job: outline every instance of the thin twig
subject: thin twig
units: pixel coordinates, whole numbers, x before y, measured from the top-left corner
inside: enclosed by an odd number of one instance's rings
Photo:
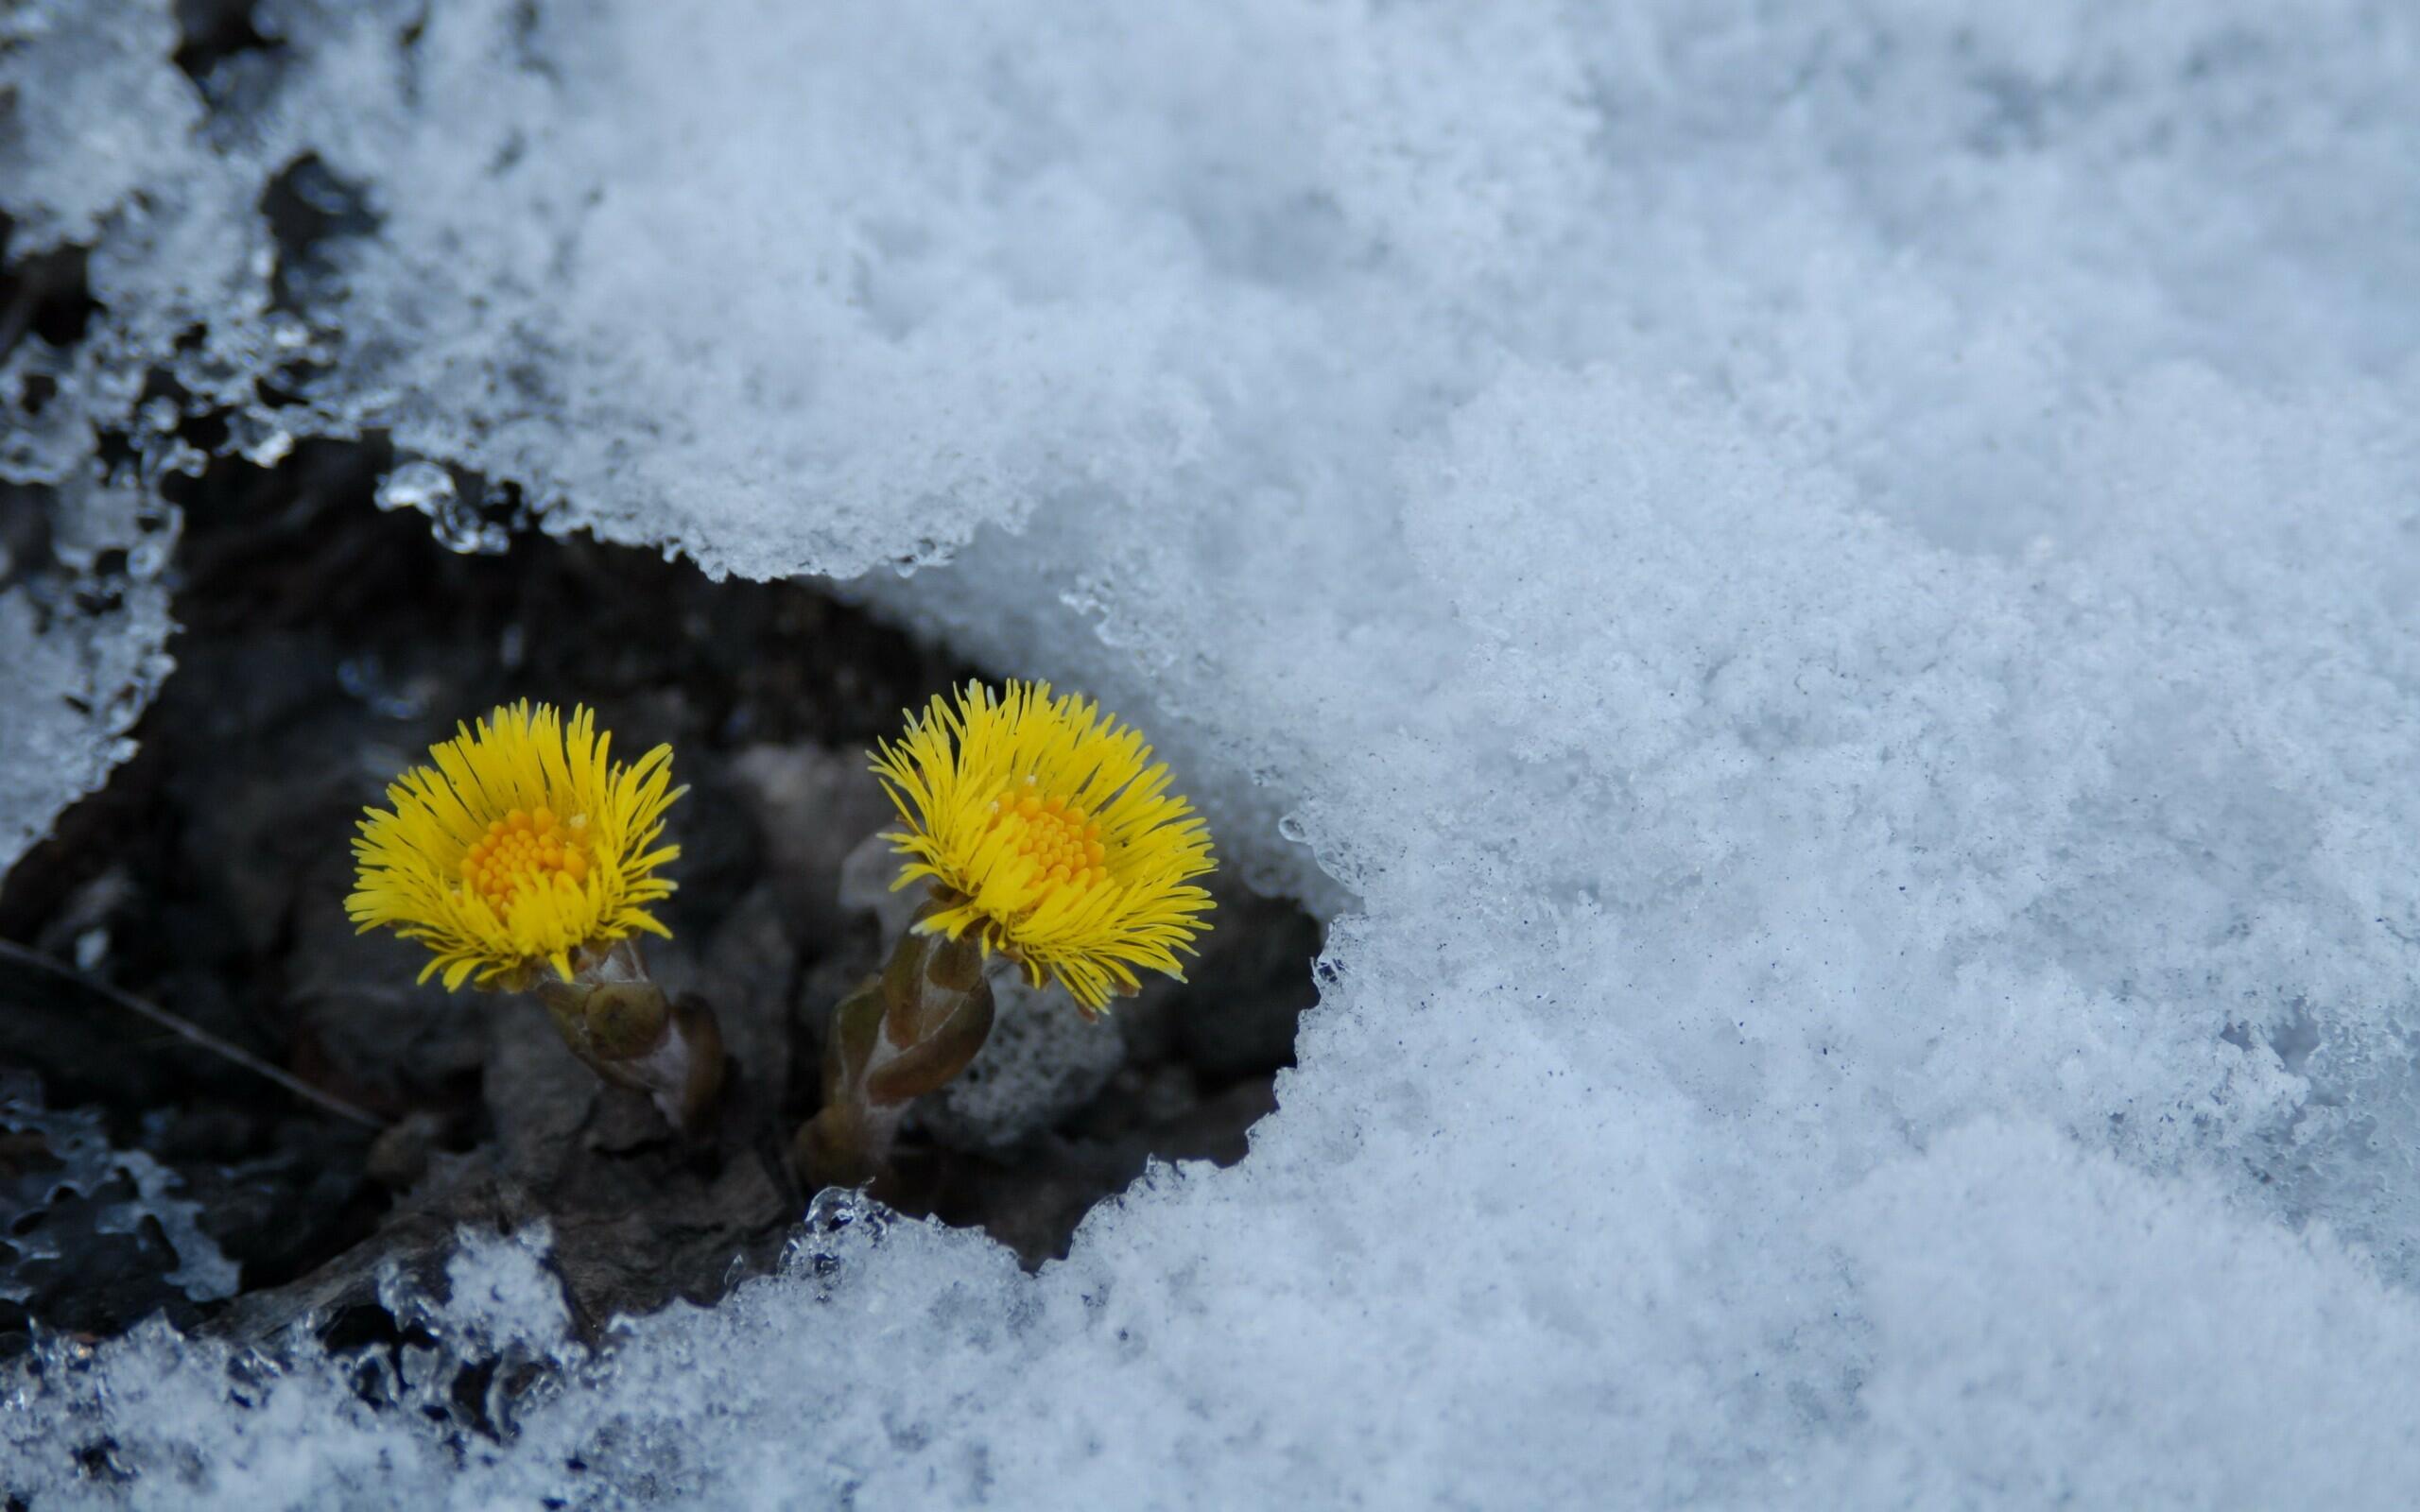
[[[376,1131],[386,1129],[386,1122],[343,1099],[313,1086],[179,1016],[79,971],[45,954],[1,939],[0,958],[41,971],[95,994],[282,1087],[324,1110]]]

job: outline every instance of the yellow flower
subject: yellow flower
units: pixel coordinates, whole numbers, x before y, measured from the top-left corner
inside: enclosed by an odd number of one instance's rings
[[[911,714],[902,742],[879,746],[873,766],[908,827],[885,836],[906,859],[893,890],[929,878],[939,906],[916,927],[958,938],[969,930],[1022,966],[1030,982],[1061,982],[1089,1016],[1103,1012],[1110,997],[1138,990],[1137,969],[1156,970],[1183,980],[1177,951],[1189,954],[1213,902],[1205,889],[1189,884],[1215,868],[1206,826],[1184,798],[1167,793],[1169,776],[1139,736],[1076,695],[1052,698],[1048,685],[1010,681],[1003,696],[972,682],[952,704],[937,696],[921,720]]]
[[[388,925],[435,953],[419,980],[441,971],[448,991],[473,977],[480,987],[525,989],[544,964],[571,980],[573,952],[646,932],[668,937],[670,933],[646,910],[676,886],[653,872],[680,855],[678,846],[658,846],[667,808],[687,790],[670,788],[671,748],[660,745],[632,765],[608,764],[609,736],[596,733],[592,712],[576,706],[567,731],[554,707],[525,702],[506,707],[430,750],[436,767],[417,766],[386,790],[393,811],[368,809],[354,845],[359,878],[346,908],[362,932]]]

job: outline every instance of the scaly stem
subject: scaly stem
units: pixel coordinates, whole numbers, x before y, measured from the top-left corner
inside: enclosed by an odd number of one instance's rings
[[[648,974],[634,940],[624,939],[605,948],[584,947],[574,958],[574,980],[546,977],[532,988],[568,1047],[603,1080],[648,1094],[668,1122],[684,1132],[692,1130],[715,1102],[723,1077],[723,1048],[717,1022],[706,1002],[690,993],[672,1003]]]
[[[823,1055],[824,1107],[798,1134],[792,1153],[808,1187],[861,1186],[880,1175],[905,1112],[915,1098],[943,1087],[974,1059],[993,1028],[994,998],[977,942],[918,933],[911,924],[897,942],[882,972],[835,1005]],[[939,905],[927,904],[919,920]]]

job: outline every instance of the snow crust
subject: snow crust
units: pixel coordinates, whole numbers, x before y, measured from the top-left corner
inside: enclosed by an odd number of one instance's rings
[[[788,1504],[2411,1505],[2420,1489],[2408,1386],[2420,1364],[2420,496],[2418,22],[2394,6],[1800,5],[1036,4],[262,6],[277,52],[185,85],[164,4],[32,6],[0,203],[40,237],[91,238],[103,331],[53,366],[52,427],[112,422],[146,363],[241,413],[233,445],[385,426],[406,455],[523,484],[545,526],[668,546],[720,573],[814,573],[1000,669],[1082,685],[1155,733],[1238,866],[1331,919],[1320,1003],[1242,1166],[1155,1170],[1035,1278],[987,1240],[826,1203],[789,1266],[717,1309],[639,1320],[593,1358],[547,1320],[527,1245],[485,1245],[459,1266],[460,1295],[530,1300],[521,1342],[577,1366],[500,1444],[362,1406],[331,1364],[241,1386],[211,1349],[153,1332],[21,1383],[0,1480],[78,1496],[71,1426],[106,1429],[117,1462],[202,1501]],[[309,155],[319,237],[273,234],[259,202]],[[66,432],[12,473],[54,483],[88,465]],[[73,168],[26,155],[43,121],[76,124]],[[458,1333],[497,1309],[432,1301]]]
[[[0,870],[14,863],[70,802],[99,787],[112,767],[134,750],[128,732],[170,669],[168,592],[160,576],[174,536],[173,511],[133,490],[85,476],[46,496],[28,490],[0,500],[0,509],[60,522],[25,560],[0,543]]]

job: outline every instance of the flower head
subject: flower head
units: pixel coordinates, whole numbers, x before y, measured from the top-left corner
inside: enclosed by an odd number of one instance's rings
[[[908,827],[886,836],[906,860],[893,890],[926,878],[936,886],[936,906],[917,927],[957,937],[974,930],[985,948],[1009,954],[1037,987],[1055,978],[1087,1014],[1100,1014],[1111,997],[1138,989],[1137,969],[1156,970],[1182,980],[1178,951],[1189,953],[1213,902],[1196,880],[1215,868],[1207,828],[1185,799],[1167,793],[1168,774],[1138,734],[1073,694],[1052,698],[1048,685],[1010,681],[1002,695],[972,683],[952,702],[937,696],[921,718],[911,715],[902,741],[879,746],[873,765]]]
[[[654,872],[680,854],[678,846],[658,846],[666,809],[687,790],[670,788],[671,747],[660,745],[631,765],[608,764],[609,735],[596,733],[592,712],[575,707],[567,730],[552,705],[506,705],[430,751],[435,766],[416,767],[387,788],[390,811],[370,808],[354,843],[359,876],[346,909],[362,933],[386,925],[433,951],[420,981],[441,971],[449,991],[470,979],[484,987],[526,988],[543,965],[571,980],[573,952],[647,932],[668,937],[669,932],[646,910],[676,886]]]

